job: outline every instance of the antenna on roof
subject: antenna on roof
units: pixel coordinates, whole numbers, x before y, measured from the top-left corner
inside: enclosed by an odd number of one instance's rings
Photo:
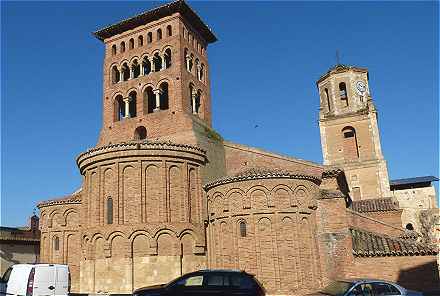
[[[340,65],[340,54],[338,48],[336,51],[336,65]]]

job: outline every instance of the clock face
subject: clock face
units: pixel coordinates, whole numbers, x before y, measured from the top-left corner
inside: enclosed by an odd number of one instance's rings
[[[360,80],[355,83],[357,93],[361,95],[365,93],[366,91],[366,86],[365,82],[364,82]]]

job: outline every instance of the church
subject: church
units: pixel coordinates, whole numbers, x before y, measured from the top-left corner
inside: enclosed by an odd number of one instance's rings
[[[103,122],[96,146],[78,155],[76,161],[83,180],[82,187],[69,196],[40,202],[41,262],[68,264],[71,271],[73,292],[90,293],[129,293],[139,287],[167,282],[187,272],[206,268],[239,269],[253,273],[272,295],[302,294],[315,290],[334,278],[371,277],[395,281],[408,288],[430,290],[438,288],[439,278],[436,247],[419,238],[420,226],[417,218],[420,210],[436,209],[436,195],[431,183],[435,176],[389,181],[386,161],[381,150],[377,113],[370,91],[368,69],[337,64],[318,79],[316,100],[320,101],[319,122],[324,164],[301,160],[224,140],[212,127],[208,46],[216,42],[217,37],[185,1],[177,0],[102,29],[93,34],[106,45],[103,66]]]

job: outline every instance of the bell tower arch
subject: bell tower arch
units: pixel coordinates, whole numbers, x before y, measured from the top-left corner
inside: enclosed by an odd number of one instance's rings
[[[317,81],[320,99],[320,109],[319,122],[324,164],[337,166],[343,168],[347,177],[352,199],[354,200],[386,197],[390,197],[389,180],[386,162],[382,153],[377,118],[377,112],[370,94],[367,69],[342,65],[337,65],[331,69]]]

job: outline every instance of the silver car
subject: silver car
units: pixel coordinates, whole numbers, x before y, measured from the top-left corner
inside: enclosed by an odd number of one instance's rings
[[[424,296],[421,292],[412,291],[405,288],[401,286],[391,282],[381,280],[359,279],[354,279],[350,280],[343,280],[333,281],[323,289],[308,296],[319,296],[323,295],[338,296]]]

